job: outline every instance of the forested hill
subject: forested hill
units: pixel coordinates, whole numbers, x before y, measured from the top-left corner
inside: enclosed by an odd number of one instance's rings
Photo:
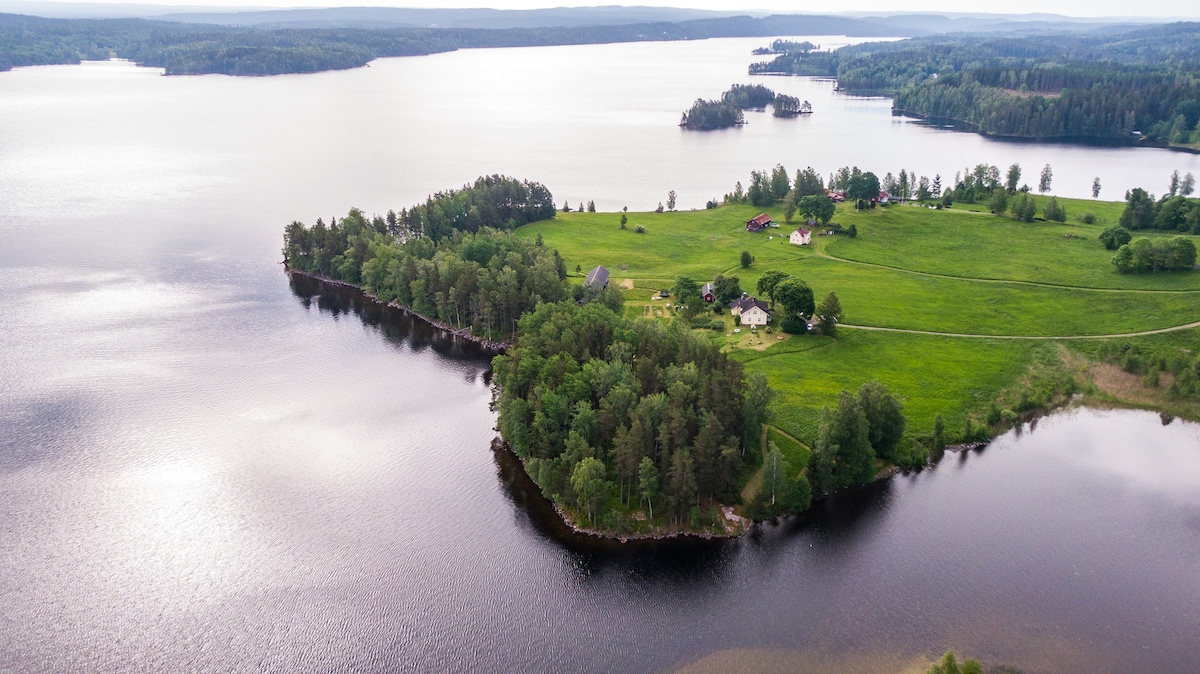
[[[601,26],[535,27],[500,29],[452,28],[296,28],[278,29],[182,23],[136,19],[52,19],[0,13],[0,71],[22,66],[77,63],[83,60],[122,58],[150,67],[161,67],[170,75],[200,74],[261,75],[311,72],[359,67],[379,57],[422,55],[464,48],[535,46],[697,39],[720,37],[761,37],[785,34],[843,34],[855,36],[899,36],[919,34],[911,29],[894,29],[883,23],[840,17],[805,16],[729,17],[684,21]]]
[[[1200,135],[1200,23],[1177,23],[1160,26],[1118,29],[1107,27],[1084,33],[1008,37],[965,35],[926,37],[890,43],[867,43],[829,52],[779,54],[773,61],[752,65],[751,72],[836,77],[842,91],[892,93],[896,112],[956,122],[988,135],[1045,139],[1056,138],[1154,141],[1179,145],[1197,145]]]

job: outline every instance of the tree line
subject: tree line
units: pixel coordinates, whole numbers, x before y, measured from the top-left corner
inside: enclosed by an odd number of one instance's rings
[[[1101,233],[1100,239],[1106,248],[1117,251],[1111,261],[1119,273],[1153,273],[1161,271],[1188,271],[1194,268],[1197,254],[1194,242],[1190,238],[1178,237],[1167,239],[1133,238],[1131,232],[1145,230],[1200,234],[1200,200],[1188,198],[1195,189],[1195,178],[1189,173],[1181,177],[1177,171],[1171,175],[1168,191],[1158,200],[1141,187],[1130,190],[1125,195],[1126,204],[1117,227],[1112,227]]]
[[[460,189],[439,192],[427,198],[425,203],[395,212],[389,212],[386,218],[389,232],[398,237],[425,236],[437,241],[456,231],[475,232],[485,227],[496,229],[511,230],[528,223],[553,218],[556,210],[552,194],[541,184],[529,181],[520,181],[505,176],[494,175],[479,177],[475,182]]]
[[[882,27],[847,18],[807,16],[734,17],[607,26],[568,26],[492,29],[448,28],[273,28],[200,24],[138,19],[53,19],[0,13],[0,71],[23,66],[78,63],[82,60],[129,59],[142,66],[164,68],[168,75],[202,74],[265,75],[312,72],[359,67],[377,58],[431,54],[466,48],[540,46],[804,34],[883,35]]]
[[[433,196],[426,204],[401,211],[416,227],[403,226],[404,220],[393,213],[369,218],[354,208],[342,219],[333,218],[328,225],[319,218],[312,227],[295,221],[285,229],[283,254],[288,267],[360,286],[386,302],[396,302],[438,322],[491,339],[506,340],[514,337],[518,317],[543,302],[557,302],[569,298],[565,264],[557,251],[519,238],[492,225],[512,225],[514,213],[545,214],[543,210],[512,202],[508,197],[537,185],[494,176],[477,181],[476,186]],[[442,206],[464,207],[479,209],[480,218],[450,215]],[[438,219],[424,219],[426,211],[441,214]],[[610,303],[618,298],[602,298]]]
[[[937,36],[890,43],[867,43],[844,47],[832,52],[791,52],[778,55],[771,61],[752,65],[749,72],[837,77],[839,90],[862,92],[892,93],[896,112],[953,121],[987,135],[1032,138],[1151,140],[1164,143],[1195,144],[1200,140],[1200,23],[1179,23],[1112,33],[1106,30],[1038,37],[1006,37],[967,35]]]
[[[723,201],[728,204],[748,204],[759,207],[766,207],[782,202],[786,221],[790,223],[796,213],[824,225],[829,223],[835,213],[835,207],[828,195],[828,191],[841,191],[860,207],[872,207],[882,188],[878,176],[871,172],[865,172],[856,167],[843,167],[829,176],[828,184],[812,167],[797,171],[794,180],[790,178],[787,169],[780,164],[770,170],[752,171],[748,188],[744,188],[739,180],[735,185],[734,190],[724,196]]]

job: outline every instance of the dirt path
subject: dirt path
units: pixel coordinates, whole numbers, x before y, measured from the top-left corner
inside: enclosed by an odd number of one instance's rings
[[[839,328],[936,336],[963,338],[989,339],[1032,340],[1079,340],[1125,338],[1146,336],[1196,328],[1200,328],[1200,321],[1181,325],[1145,331],[1113,334],[1085,335],[1038,336],[1026,335],[1001,335],[954,333],[872,326],[865,326],[846,324],[839,324]]]
[[[743,504],[749,504],[757,494],[763,482],[765,473],[765,462],[767,442],[767,425],[763,425],[761,437],[761,450],[763,461],[759,468],[752,477],[748,480],[741,493]]]
[[[927,277],[961,281],[970,281],[983,283],[1021,285],[1059,289],[1064,289],[1111,293],[1172,294],[1200,294],[1200,289],[1166,290],[1105,288],[1086,286],[1080,286],[1023,280],[960,276],[913,270],[901,267],[861,261],[835,256],[827,252],[824,245],[814,246],[816,254],[820,257],[849,264],[882,269]]]

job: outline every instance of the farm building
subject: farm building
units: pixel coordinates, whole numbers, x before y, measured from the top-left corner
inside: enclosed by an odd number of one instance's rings
[[[746,230],[749,232],[758,232],[767,227],[772,226],[775,224],[773,220],[769,214],[763,213],[747,221],[746,226]]]
[[[588,289],[603,290],[607,288],[609,277],[609,273],[607,269],[602,266],[597,266],[589,272],[584,283],[584,287]]]
[[[704,301],[711,304],[715,299],[715,295],[713,285],[712,283],[705,283],[701,290],[701,294]]]
[[[809,245],[811,241],[811,230],[805,227],[800,227],[791,233],[789,241],[793,245]]]

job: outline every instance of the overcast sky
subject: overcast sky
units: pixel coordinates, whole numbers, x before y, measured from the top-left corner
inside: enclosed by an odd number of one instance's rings
[[[1163,17],[1200,18],[1200,4],[1193,0],[1150,0],[1134,3],[1127,0],[1012,0],[1002,4],[965,3],[960,0],[908,0],[902,3],[891,0],[844,0],[835,3],[810,0],[749,0],[745,2],[726,0],[670,0],[665,2],[605,0],[283,0],[65,0],[72,3],[145,4],[172,6],[251,7],[321,7],[344,6],[435,7],[490,7],[502,9],[523,9],[570,6],[623,5],[669,6],[716,10],[732,10],[741,11],[762,10],[786,13],[832,14],[842,12],[957,12],[1052,13],[1083,17],[1109,16],[1116,17]]]

